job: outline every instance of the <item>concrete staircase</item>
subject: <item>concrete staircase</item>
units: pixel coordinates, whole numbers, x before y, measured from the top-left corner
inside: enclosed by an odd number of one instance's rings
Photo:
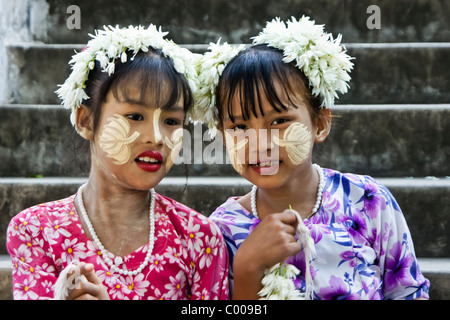
[[[332,132],[326,142],[316,147],[314,160],[324,167],[373,176],[388,187],[397,199],[409,224],[422,270],[431,281],[431,299],[450,299],[450,136],[450,28],[449,24],[450,5],[449,1],[429,0],[364,1],[264,0],[231,1],[227,0],[201,0],[179,1],[142,0],[130,2],[109,0],[91,1],[77,1],[81,14],[81,30],[71,30],[66,27],[67,9],[75,1],[63,0],[30,0],[14,1],[0,0],[0,51],[7,59],[0,60],[0,72],[5,75],[0,80],[0,299],[12,299],[11,268],[5,245],[7,224],[15,214],[32,205],[65,197],[73,193],[88,176],[88,147],[71,127],[67,111],[62,108],[54,92],[69,74],[68,62],[75,49],[80,50],[89,38],[87,34],[105,24],[121,25],[153,23],[170,32],[169,37],[195,51],[203,52],[209,42],[220,38],[231,43],[249,43],[249,37],[257,34],[266,21],[278,16],[284,19],[303,14],[309,15],[333,34],[341,33],[350,55],[356,57],[350,92],[338,100]],[[204,163],[201,152],[192,157],[190,164],[174,166],[157,190],[208,215],[229,196],[243,194],[250,189],[249,183],[238,176],[230,165]],[[368,30],[366,8],[375,3],[381,8],[381,29]],[[204,128],[189,126],[194,144],[206,146],[210,141],[202,141]]]

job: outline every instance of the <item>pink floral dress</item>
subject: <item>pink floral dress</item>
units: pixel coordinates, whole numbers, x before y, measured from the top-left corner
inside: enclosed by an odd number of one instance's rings
[[[52,299],[54,295],[54,285],[60,272],[71,262],[75,260],[94,264],[96,273],[106,287],[111,299],[228,299],[228,254],[223,237],[216,225],[204,216],[169,198],[156,194],[155,215],[155,244],[150,262],[140,274],[127,276],[111,272],[96,244],[85,234],[74,206],[75,195],[62,200],[41,204],[24,210],[11,220],[7,233],[7,248],[12,258],[14,299]],[[137,269],[144,260],[148,249],[148,243],[122,258],[128,270]]]

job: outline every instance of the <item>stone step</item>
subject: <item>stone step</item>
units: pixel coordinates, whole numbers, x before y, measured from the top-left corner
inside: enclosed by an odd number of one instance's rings
[[[446,258],[418,258],[419,263],[421,270],[424,275],[430,282],[430,300],[450,300],[450,259]],[[13,295],[12,294],[13,287],[12,282],[12,267],[9,255],[0,255],[0,300],[11,300]]]
[[[323,166],[336,169],[342,172],[351,172],[381,177],[422,177],[431,176],[444,177],[450,175],[450,104],[426,105],[338,105],[333,111],[334,116],[331,133],[325,142],[315,146],[314,160]],[[0,105],[1,132],[0,145],[0,177],[59,176],[88,176],[89,145],[77,135],[69,120],[68,111],[58,105]],[[217,148],[223,153],[223,157],[217,156],[215,164],[206,164],[212,143],[207,137],[205,128],[199,125],[195,126],[190,125],[191,140],[186,137],[184,150],[191,150],[191,156],[183,158],[185,164],[174,165],[168,175],[173,176],[184,176],[186,169],[189,176],[237,176],[228,159],[223,147]]]
[[[349,92],[336,102],[342,104],[389,104],[412,103],[448,103],[450,99],[450,79],[447,74],[450,69],[450,62],[447,58],[450,54],[450,42],[444,43],[384,43],[374,44],[348,43],[347,47],[350,55],[356,58]],[[23,104],[61,104],[54,92],[59,84],[63,83],[70,73],[68,62],[76,49],[81,50],[82,46],[78,45],[66,45],[23,43],[11,43],[5,48],[8,61],[8,65],[4,67],[7,75],[3,81],[4,88],[0,92],[0,102]],[[201,53],[206,49],[207,45],[188,45]]]
[[[136,0],[132,4],[119,0],[83,0],[75,1],[79,9],[79,29],[69,29],[66,22],[72,22],[74,12],[67,8],[75,2],[71,0],[31,0],[27,1],[3,1],[4,27],[10,37],[49,43],[85,43],[88,39],[87,34],[98,28],[108,24],[125,26],[138,24],[147,25],[151,23],[163,26],[164,30],[170,31],[170,37],[180,43],[206,43],[216,40],[220,37],[229,42],[245,42],[258,33],[265,22],[277,16],[287,20],[293,15],[298,18],[304,14],[311,16],[319,24],[325,24],[328,31],[334,34],[343,33],[345,41],[356,42],[373,42],[450,41],[450,31],[448,18],[450,7],[448,1],[434,0],[399,0],[393,1],[371,0],[344,0],[326,1],[304,0],[289,1],[269,0],[262,2],[258,0],[233,1],[223,0],[196,0],[188,2],[151,0]],[[367,12],[369,5],[377,5],[380,10],[380,29],[368,29],[367,21],[374,11]]]
[[[436,179],[414,178],[407,179],[381,178],[377,180],[391,191],[402,209],[413,237],[417,256],[424,257],[450,257],[450,235],[448,231],[450,224],[450,179]],[[6,253],[5,245],[7,225],[12,217],[22,210],[36,204],[61,199],[76,193],[77,188],[87,180],[83,178],[43,178],[39,179],[21,178],[0,178],[0,254]],[[155,189],[160,193],[183,203],[207,216],[211,213],[230,196],[243,195],[251,189],[250,183],[242,178],[224,177],[191,177],[187,179],[179,177],[166,177]]]

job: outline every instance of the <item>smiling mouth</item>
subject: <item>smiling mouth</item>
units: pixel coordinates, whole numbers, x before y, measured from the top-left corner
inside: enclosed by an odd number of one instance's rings
[[[159,170],[162,165],[163,159],[162,155],[159,152],[147,151],[138,156],[135,160],[135,161],[139,168],[145,171],[150,172],[154,172]]]
[[[157,160],[157,159],[146,156],[145,157],[141,157],[137,158],[136,162],[137,161],[149,163],[161,163],[161,161]]]
[[[254,164],[254,166],[261,167],[261,168],[265,167],[278,166],[280,163],[280,161],[271,160],[273,161],[264,162],[260,162],[256,164]]]
[[[273,175],[277,173],[278,172],[281,161],[276,160],[273,160],[269,161],[259,162],[256,164],[251,164],[250,166],[254,171],[260,175]]]

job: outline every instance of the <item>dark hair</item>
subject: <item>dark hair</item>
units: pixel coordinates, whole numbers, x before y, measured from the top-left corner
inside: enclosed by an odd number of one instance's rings
[[[267,99],[273,108],[279,112],[283,109],[286,110],[287,106],[283,103],[278,95],[275,87],[276,83],[280,83],[290,105],[297,107],[294,102],[300,93],[307,103],[312,120],[320,114],[321,98],[313,96],[309,87],[309,82],[303,72],[296,67],[294,63],[285,63],[283,60],[283,53],[281,50],[262,44],[249,47],[242,51],[228,63],[223,72],[216,91],[216,106],[218,113],[219,123],[223,123],[223,116],[224,112],[228,112],[229,117],[234,123],[234,118],[232,112],[232,101],[235,96],[239,97],[243,119],[246,120],[253,114],[257,118],[257,108],[259,108],[261,114],[264,115],[261,103],[261,94],[264,93]]]
[[[102,71],[99,61],[95,61],[95,68],[89,72],[88,78],[85,83],[86,85],[85,92],[90,98],[82,101],[82,103],[91,109],[93,117],[93,132],[96,132],[102,109],[102,104],[105,102],[107,94],[112,90],[115,98],[120,101],[119,96],[128,99],[131,88],[138,88],[140,94],[139,98],[145,105],[163,108],[167,108],[173,106],[183,96],[183,106],[185,115],[193,105],[193,95],[185,76],[177,72],[174,67],[173,62],[168,58],[164,56],[161,50],[156,50],[150,47],[147,52],[139,51],[132,60],[134,53],[127,51],[127,62],[123,63],[117,58],[115,62],[115,72],[109,76],[107,72]]]

